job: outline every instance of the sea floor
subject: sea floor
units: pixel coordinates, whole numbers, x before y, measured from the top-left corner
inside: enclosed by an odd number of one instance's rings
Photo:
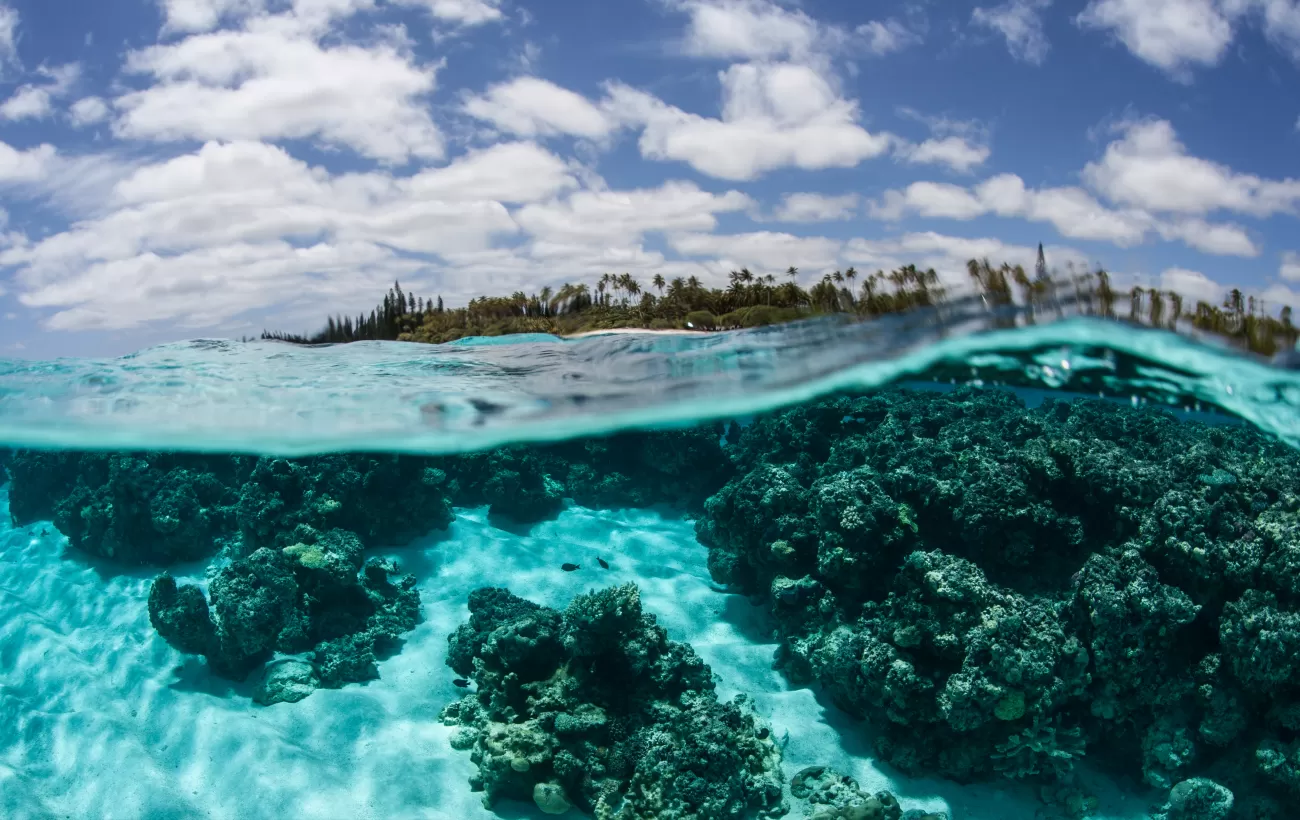
[[[453,751],[437,713],[461,694],[444,662],[448,634],[467,617],[466,596],[480,586],[506,586],[523,597],[555,607],[590,589],[631,581],[640,585],[644,609],[657,615],[673,639],[690,642],[716,673],[721,697],[747,692],[779,736],[787,731],[786,778],[806,765],[827,764],[856,777],[866,790],[891,789],[907,807],[947,811],[953,820],[1030,820],[1043,808],[1028,788],[958,785],[898,777],[872,763],[859,724],[821,701],[811,688],[794,689],[770,666],[774,647],[760,609],[712,587],[691,522],[644,511],[595,511],[571,507],[557,519],[518,534],[491,526],[483,510],[460,510],[450,529],[389,553],[418,578],[426,617],[397,655],[381,663],[379,681],[317,692],[299,703],[260,707],[250,701],[251,683],[231,684],[209,676],[202,662],[171,650],[150,628],[145,602],[153,571],[128,571],[68,551],[61,536],[46,523],[15,530],[0,523],[0,815],[9,820],[36,818],[306,820],[544,818],[531,804],[502,804],[489,813],[467,784],[473,769],[468,753]],[[1103,820],[1144,818],[1152,801],[1095,780]],[[202,580],[204,565],[174,569],[176,576]],[[0,522],[9,522],[7,495],[0,488]],[[564,561],[582,565],[577,572],[562,572]]]

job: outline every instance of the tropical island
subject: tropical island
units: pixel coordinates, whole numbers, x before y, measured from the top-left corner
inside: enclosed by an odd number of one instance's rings
[[[911,266],[865,274],[853,268],[828,273],[809,287],[801,286],[797,267],[788,267],[783,275],[755,273],[746,268],[731,272],[727,288],[706,288],[697,277],[667,279],[656,274],[647,287],[627,273],[605,274],[593,284],[569,283],[531,293],[475,297],[462,307],[446,307],[441,296],[426,298],[404,290],[397,282],[369,314],[330,316],[322,329],[309,335],[264,331],[260,338],[303,344],[322,344],[377,340],[440,343],[467,337],[535,333],[565,336],[620,329],[708,331],[760,327],[826,315],[844,315],[865,319],[936,307],[953,298],[935,270]],[[992,309],[1003,309],[1029,323],[1044,310],[1069,302],[1076,313],[1217,338],[1242,349],[1268,356],[1295,348],[1300,332],[1293,324],[1290,305],[1271,315],[1263,301],[1234,287],[1220,305],[1199,301],[1190,306],[1181,293],[1136,285],[1125,292],[1114,288],[1106,270],[1049,275],[1041,244],[1032,275],[1023,266],[972,259],[966,264],[974,293]]]

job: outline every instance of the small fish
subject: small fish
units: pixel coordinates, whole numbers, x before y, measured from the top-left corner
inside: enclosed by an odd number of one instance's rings
[[[453,684],[458,687],[462,688],[466,688],[470,686],[470,681],[462,678],[458,678],[453,680]]]
[[[566,572],[572,572],[581,568],[578,564],[568,563],[563,563],[561,569]]]
[[[597,560],[600,567],[607,570],[610,568],[609,564],[603,559],[598,557]]]
[[[47,536],[48,534],[48,530],[46,529],[42,529],[41,534],[43,536]]]

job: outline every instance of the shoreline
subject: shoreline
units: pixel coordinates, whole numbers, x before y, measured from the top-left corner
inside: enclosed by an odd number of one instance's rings
[[[664,335],[712,335],[724,331],[711,331],[680,329],[655,329],[623,328],[613,328],[608,329],[584,331],[573,334],[559,334],[562,339],[577,339],[600,335],[641,335],[645,334]]]

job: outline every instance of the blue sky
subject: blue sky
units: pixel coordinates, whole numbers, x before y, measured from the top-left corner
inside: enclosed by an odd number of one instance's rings
[[[1300,307],[1297,209],[1300,205],[1300,0],[802,0],[564,0],[116,0],[0,1],[0,356],[115,355],[173,339],[315,329],[326,312],[366,310],[392,281],[455,305],[478,293],[527,290],[627,271],[641,279],[694,275],[719,284],[734,267],[778,273],[795,264],[809,281],[832,269],[931,265],[956,285],[970,256],[1026,263],[1041,240],[1054,267],[1103,265],[1119,278],[1212,300],[1233,285]]]

